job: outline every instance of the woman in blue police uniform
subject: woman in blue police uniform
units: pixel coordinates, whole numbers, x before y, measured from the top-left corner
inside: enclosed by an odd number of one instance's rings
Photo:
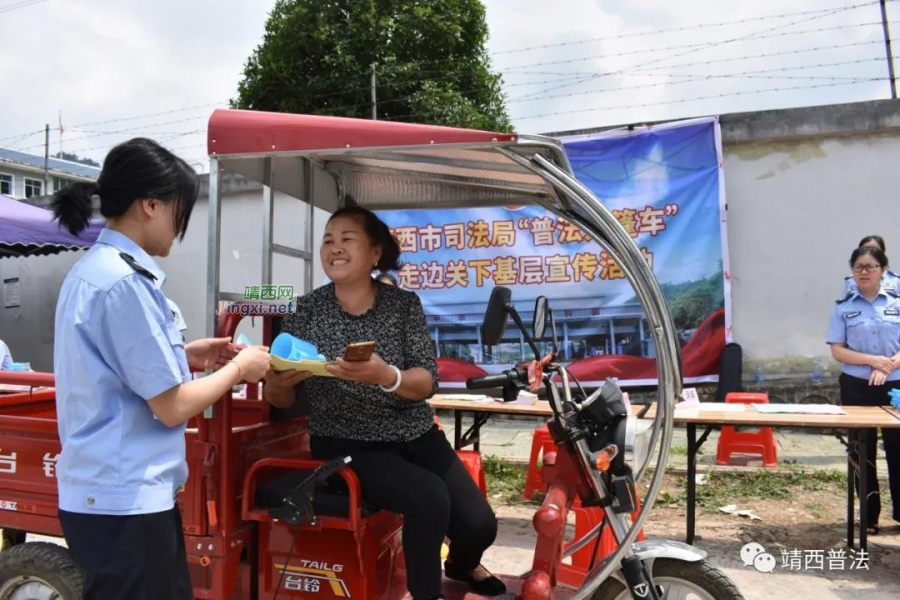
[[[900,276],[885,268],[882,274],[882,284],[886,290],[900,292]],[[882,237],[877,235],[871,235],[863,238],[859,243],[858,247],[870,246],[879,248],[882,252],[886,254],[886,246]],[[844,280],[843,292],[841,295],[842,298],[857,290],[857,285],[853,275],[848,275]]]
[[[857,289],[836,302],[828,329],[827,341],[831,346],[833,357],[844,365],[839,380],[842,405],[877,406],[890,404],[889,389],[900,388],[900,294],[883,286],[882,276],[888,264],[887,258],[882,250],[873,246],[862,246],[853,251],[850,262]],[[894,520],[900,522],[900,430],[887,428],[882,430],[893,509],[892,514]],[[868,439],[866,465],[870,492],[866,500],[870,534],[877,534],[881,507],[876,468],[876,437],[874,429],[862,431]]]
[[[60,522],[73,558],[85,573],[85,600],[194,599],[186,560],[180,513],[174,499],[188,475],[185,453],[185,424],[242,381],[258,382],[267,371],[271,359],[265,347],[250,347],[237,352],[227,339],[205,339],[186,344],[161,287],[165,277],[152,256],[167,256],[177,235],[183,238],[198,191],[197,176],[185,162],[151,140],[140,138],[123,143],[109,152],[97,183],[77,183],[55,194],[53,208],[57,220],[76,236],[86,225],[92,213],[92,196],[100,196],[100,212],[108,220],[95,245],[73,267],[63,282],[56,310],[54,359],[58,422],[62,449],[57,468]],[[217,370],[209,376],[191,380],[190,368]]]

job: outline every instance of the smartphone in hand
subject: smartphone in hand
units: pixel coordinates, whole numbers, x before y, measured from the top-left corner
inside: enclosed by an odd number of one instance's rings
[[[373,340],[368,342],[359,342],[349,344],[345,349],[343,360],[350,362],[361,362],[368,361],[371,357],[375,349],[376,344]]]

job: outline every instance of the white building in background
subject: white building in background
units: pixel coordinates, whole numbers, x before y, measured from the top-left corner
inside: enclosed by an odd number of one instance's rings
[[[45,157],[8,149],[0,148],[0,194],[19,199],[25,199],[50,195],[73,182],[95,181],[99,176],[101,168],[51,157],[47,162],[47,182],[45,188]]]

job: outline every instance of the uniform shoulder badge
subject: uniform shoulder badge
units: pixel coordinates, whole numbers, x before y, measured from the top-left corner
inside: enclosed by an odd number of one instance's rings
[[[145,268],[140,265],[132,256],[124,252],[120,252],[119,254],[121,258],[133,268],[137,272],[145,276],[150,278],[152,280],[156,280],[157,278],[152,272]]]
[[[840,304],[846,301],[852,297],[853,295],[854,297],[855,292],[851,291],[852,292],[849,292],[843,297],[836,300],[836,304]]]

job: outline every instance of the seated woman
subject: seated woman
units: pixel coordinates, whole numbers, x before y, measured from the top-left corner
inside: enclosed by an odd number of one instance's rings
[[[404,515],[403,545],[407,567],[408,588],[414,600],[442,598],[441,550],[445,535],[451,542],[444,568],[447,576],[467,583],[474,592],[484,595],[504,594],[506,587],[480,564],[483,553],[495,540],[498,522],[492,510],[442,432],[435,426],[433,408],[425,401],[438,389],[435,353],[419,298],[414,294],[372,279],[373,270],[396,270],[400,251],[387,226],[373,213],[359,207],[348,207],[335,212],[328,222],[320,250],[322,267],[331,282],[298,299],[296,311],[285,319],[281,330],[314,343],[325,357],[337,363],[327,368],[335,377],[310,377],[310,372],[268,372],[263,396],[274,406],[285,409],[294,403],[298,384],[304,386],[310,401],[310,443],[313,456],[324,460],[346,455],[353,457],[350,465],[360,480],[364,499],[374,506]],[[369,361],[345,362],[341,359],[348,343],[376,341],[376,350]]]

